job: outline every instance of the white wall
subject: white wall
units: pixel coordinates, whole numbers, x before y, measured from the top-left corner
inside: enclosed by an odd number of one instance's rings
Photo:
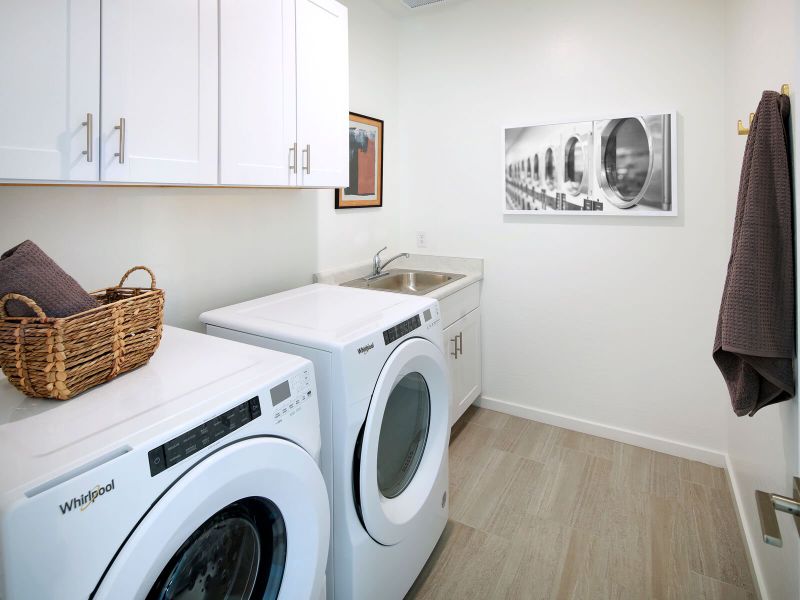
[[[798,409],[796,400],[764,408],[753,417],[738,418],[729,410],[727,420],[730,475],[739,500],[764,600],[800,599],[800,545],[792,517],[780,515],[779,520],[785,545],[781,549],[763,544],[754,497],[754,489],[791,495],[792,475],[798,474]],[[754,111],[764,89],[778,90],[783,83],[794,84],[795,161],[800,160],[800,134],[796,90],[800,83],[796,53],[800,47],[798,21],[800,14],[795,0],[727,0],[725,19],[726,30],[725,135],[725,196],[730,199],[725,221],[732,222],[746,137],[737,135],[735,124],[739,118],[746,122],[748,113]],[[763,14],[776,15],[775,19],[763,19]],[[795,174],[800,176],[800,163],[796,163]]]
[[[384,206],[380,208],[366,208],[334,210],[333,191],[323,193],[318,222],[319,240],[319,271],[368,261],[377,250],[388,244],[393,251],[405,205],[398,192],[398,157],[397,153],[399,137],[398,116],[398,23],[388,12],[371,0],[340,0],[349,7],[350,45],[350,111],[385,120],[384,133]]]
[[[160,287],[166,290],[165,319],[168,324],[200,330],[197,316],[205,310],[308,283],[317,260],[316,191],[299,192],[259,190],[97,187],[0,187],[0,247],[4,250],[27,238],[32,239],[88,290],[116,284],[128,267],[142,263],[154,269]],[[145,283],[146,277],[140,276],[131,282]]]
[[[155,269],[159,285],[167,291],[166,323],[200,330],[197,316],[204,310],[310,283],[312,274],[321,268],[365,260],[389,239],[393,216],[399,209],[391,170],[386,177],[387,209],[378,210],[335,211],[332,190],[287,190],[91,187],[0,187],[0,252],[29,237],[35,241],[88,289],[113,285],[129,266],[143,263]],[[387,160],[394,161],[397,71],[397,27],[394,18],[368,0],[346,0],[350,11],[351,109],[387,119]]]
[[[405,171],[400,195],[409,208],[404,243],[412,248],[414,231],[426,230],[431,253],[485,257],[485,277],[482,301],[484,342],[484,396],[722,452],[726,445],[727,390],[710,356],[730,241],[729,209],[735,201],[723,189],[725,115],[723,109],[723,1],[568,0],[552,4],[519,0],[467,0],[421,11],[402,23],[400,64],[401,163]],[[681,216],[676,218],[502,217],[503,126],[632,112],[679,111],[679,199]]]

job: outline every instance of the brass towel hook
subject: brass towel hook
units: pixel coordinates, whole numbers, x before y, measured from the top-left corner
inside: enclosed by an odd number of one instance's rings
[[[745,127],[742,120],[738,120],[737,129],[738,135],[748,135],[754,118],[754,113],[751,112],[749,115],[748,127]],[[789,96],[790,92],[790,84],[783,84],[781,87],[781,94]]]
[[[748,135],[751,128],[749,128],[752,124],[755,114],[751,112],[749,115],[749,120],[748,127],[744,127],[742,120],[738,120],[737,128],[738,130],[738,135]]]

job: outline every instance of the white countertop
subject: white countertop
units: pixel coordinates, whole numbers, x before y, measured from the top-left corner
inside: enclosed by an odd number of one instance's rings
[[[409,258],[400,258],[394,261],[389,265],[389,269],[404,269],[462,274],[466,277],[463,277],[430,292],[425,296],[438,299],[444,298],[483,279],[483,259],[477,258],[446,257],[429,255],[411,254]],[[314,274],[314,282],[331,284],[336,285],[369,275],[372,269],[371,261],[345,267],[326,271]]]

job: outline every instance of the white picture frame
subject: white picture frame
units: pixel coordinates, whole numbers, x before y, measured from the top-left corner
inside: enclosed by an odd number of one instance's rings
[[[508,215],[539,216],[596,216],[674,217],[679,215],[678,178],[678,111],[635,112],[588,118],[568,118],[502,128],[503,168],[502,183],[503,214]]]

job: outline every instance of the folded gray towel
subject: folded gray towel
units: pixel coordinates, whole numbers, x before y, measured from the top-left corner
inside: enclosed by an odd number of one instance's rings
[[[65,272],[45,253],[33,241],[27,240],[0,256],[0,298],[8,293],[16,293],[29,297],[37,303],[48,317],[64,317],[97,307],[97,301],[83,289],[74,279]],[[33,312],[23,303],[16,301],[9,301],[6,306],[6,312],[10,317],[33,316]]]

